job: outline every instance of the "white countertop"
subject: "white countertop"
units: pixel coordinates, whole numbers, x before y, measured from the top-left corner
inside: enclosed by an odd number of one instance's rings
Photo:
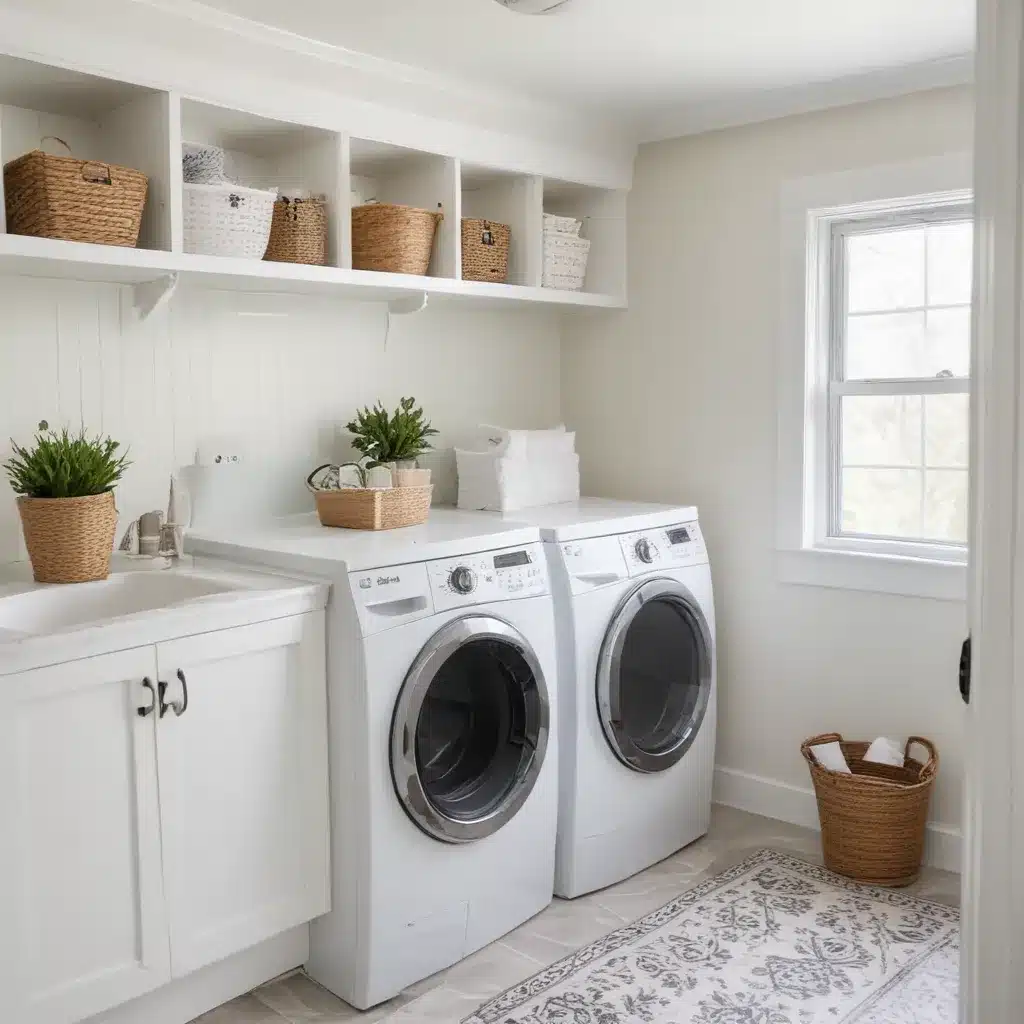
[[[309,612],[325,608],[329,591],[329,584],[252,570],[211,558],[190,558],[168,569],[147,568],[142,562],[131,563],[115,556],[110,581],[116,588],[119,578],[127,572],[146,572],[159,575],[176,574],[230,587],[227,592],[213,593],[162,606],[33,633],[4,628],[0,622],[0,676],[92,656]],[[54,591],[56,597],[85,595],[83,588],[104,588],[108,582],[62,585],[45,585],[33,583],[29,563],[0,566],[0,601],[9,596]]]
[[[485,552],[538,542],[540,538],[538,527],[487,513],[434,507],[426,524],[389,531],[364,531],[322,527],[315,514],[286,517],[260,523],[194,528],[186,531],[186,551],[282,569],[334,576],[338,571],[355,572]]]
[[[579,540],[671,526],[696,521],[698,517],[698,509],[692,506],[677,506],[599,498],[583,497],[574,501],[522,509],[505,513],[490,513],[501,521],[519,524],[526,523],[538,527],[545,541]]]

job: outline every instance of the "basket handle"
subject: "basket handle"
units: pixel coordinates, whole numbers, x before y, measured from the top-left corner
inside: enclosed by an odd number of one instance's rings
[[[314,484],[314,478],[325,469],[331,468],[333,464],[329,462],[315,468],[308,476],[306,479],[306,485],[308,490],[312,493],[317,493],[319,489]]]
[[[811,748],[822,744],[834,742],[842,742],[843,738],[841,734],[837,733],[828,733],[815,736],[808,739],[801,744],[801,752],[808,764],[815,765],[819,764]]]
[[[438,211],[433,215],[436,219],[438,225],[444,221],[444,215],[442,203],[438,203]]]
[[[92,183],[99,183],[107,185],[112,185],[112,179],[109,165],[98,162],[91,161],[83,163],[81,174],[82,180]]]
[[[40,148],[46,141],[51,140],[57,142],[66,149],[69,155],[73,155],[73,151],[70,145],[66,141],[59,137],[54,135],[41,136],[40,143]]]
[[[939,756],[936,748],[931,741],[923,737],[911,736],[906,743],[905,752],[905,759],[909,758],[911,749],[914,744],[924,747],[928,753],[928,759],[921,772],[921,782],[933,778],[937,773],[939,761]]]

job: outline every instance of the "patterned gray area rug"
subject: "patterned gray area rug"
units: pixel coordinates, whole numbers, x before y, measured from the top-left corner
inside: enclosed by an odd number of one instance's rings
[[[820,1024],[955,1024],[957,1017],[959,912],[894,890],[861,886],[787,855],[764,850],[734,868],[695,887],[652,914],[589,945],[485,1004],[462,1024]]]

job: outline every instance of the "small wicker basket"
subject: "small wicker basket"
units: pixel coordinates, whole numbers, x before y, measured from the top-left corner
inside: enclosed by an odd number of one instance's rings
[[[364,530],[388,530],[417,525],[427,522],[431,504],[432,486],[395,487],[387,489],[349,488],[315,491],[315,500],[318,515],[322,526]]]
[[[352,208],[352,233],[353,267],[358,270],[426,275],[429,268],[437,226],[443,219],[443,213],[399,205],[372,203]]]
[[[461,227],[462,249],[462,278],[466,280],[505,283],[508,277],[509,253],[511,230],[509,226],[481,219],[464,218]]]
[[[324,266],[328,261],[328,219],[326,198],[322,197],[296,198],[280,197],[274,204],[269,242],[264,257],[266,261],[285,262]]]
[[[133,247],[137,245],[148,186],[148,176],[136,170],[107,163],[83,160],[70,156],[54,156],[39,150],[34,150],[5,165],[3,170],[7,229],[9,233],[82,242]],[[58,142],[70,150],[66,143],[53,137]]]
[[[926,738],[912,737],[907,741],[905,766],[899,767],[863,761],[870,744],[863,742],[846,742],[839,733],[814,736],[803,743],[800,750],[809,766],[818,803],[825,865],[832,871],[864,883],[898,888],[912,884],[920,875],[931,791],[940,761],[935,746]],[[826,769],[817,761],[811,747],[838,741],[852,773],[847,774]],[[909,757],[913,745],[923,746],[929,755],[924,763]]]
[[[40,498],[18,497],[17,502],[35,582],[64,584],[103,580],[108,577],[116,527],[117,515],[113,492],[108,491],[97,495],[72,498]]]

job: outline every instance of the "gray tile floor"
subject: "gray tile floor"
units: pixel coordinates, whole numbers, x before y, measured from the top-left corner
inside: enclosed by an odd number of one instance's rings
[[[424,981],[391,1002],[366,1013],[359,1013],[300,974],[280,979],[199,1018],[196,1024],[337,1024],[383,1022],[393,1024],[453,1024],[472,1012],[483,1002],[581,946],[656,909],[695,884],[725,870],[760,848],[774,848],[820,862],[820,845],[817,833],[724,807],[714,807],[709,836],[626,882],[573,901],[556,900],[551,906],[513,932],[446,971]],[[908,891],[948,905],[959,906],[960,876],[927,868],[918,883]]]

